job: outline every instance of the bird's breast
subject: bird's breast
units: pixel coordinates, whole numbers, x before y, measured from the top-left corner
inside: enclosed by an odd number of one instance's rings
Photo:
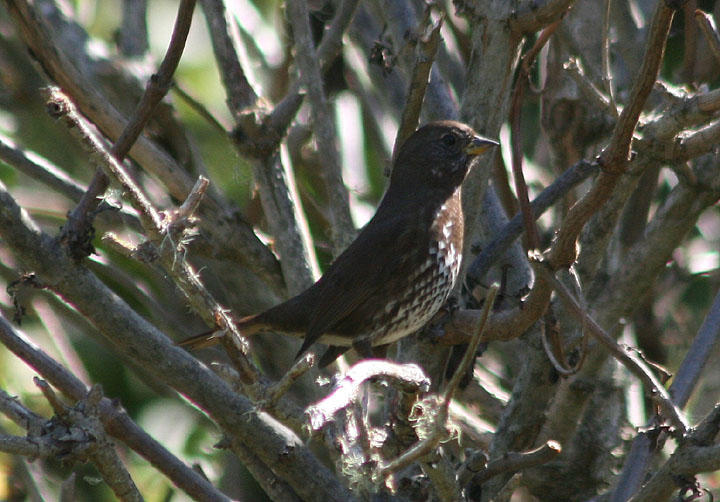
[[[421,328],[433,317],[446,301],[453,289],[459,274],[462,259],[463,231],[463,220],[459,202],[455,197],[437,207],[433,215],[429,230],[429,239],[424,243],[418,243],[419,247],[416,251],[419,265],[405,278],[406,284],[404,292],[386,303],[384,310],[377,315],[384,320],[378,325],[382,327],[370,336],[374,346],[393,342]]]

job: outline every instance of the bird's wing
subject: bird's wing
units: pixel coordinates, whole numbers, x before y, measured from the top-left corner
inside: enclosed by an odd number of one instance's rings
[[[387,288],[387,282],[404,273],[408,262],[408,255],[397,250],[406,250],[418,245],[417,241],[420,237],[415,219],[419,216],[410,212],[399,210],[394,216],[373,219],[362,231],[349,247],[331,266],[321,280],[323,284],[300,353],[304,352],[324,334],[330,332],[340,323],[366,302]]]

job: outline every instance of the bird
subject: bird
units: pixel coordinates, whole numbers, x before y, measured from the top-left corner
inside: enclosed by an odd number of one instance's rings
[[[316,341],[330,346],[318,363],[325,367],[352,346],[363,358],[372,357],[372,348],[387,345],[422,328],[442,307],[450,295],[458,279],[462,258],[464,223],[461,201],[461,186],[475,158],[499,143],[479,135],[469,126],[458,121],[432,121],[413,132],[398,150],[392,168],[388,187],[374,215],[345,250],[335,260],[315,283],[301,293],[261,313],[241,318],[237,322],[237,329],[245,336],[267,331],[305,338],[296,357],[302,356]],[[212,332],[184,339],[179,345],[192,349],[208,346],[219,340]]]

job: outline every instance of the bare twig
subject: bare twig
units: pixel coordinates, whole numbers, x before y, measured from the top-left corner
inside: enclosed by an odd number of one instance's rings
[[[521,132],[521,109],[525,87],[527,86],[531,68],[538,53],[558,27],[562,20],[556,20],[544,29],[531,49],[522,57],[519,71],[512,94],[510,117],[512,136],[512,168],[515,185],[516,196],[518,201],[524,225],[527,249],[538,249],[540,245],[538,233],[530,206],[528,190],[523,171],[522,164],[523,155],[522,151],[523,143]]]
[[[311,368],[315,363],[315,355],[312,353],[306,353],[297,361],[293,365],[283,376],[284,377],[273,385],[267,388],[263,402],[261,403],[261,407],[274,407],[279,399],[287,392],[291,385],[295,382]]]
[[[475,360],[476,354],[487,319],[494,304],[500,286],[494,282],[487,291],[485,298],[480,319],[475,332],[472,337],[470,342],[460,363],[456,369],[443,394],[445,406],[449,406],[450,401],[453,397],[458,387],[460,382],[467,373]]]
[[[403,110],[393,150],[394,159],[399,148],[415,130],[417,127],[430,73],[440,41],[440,30],[444,20],[442,16],[436,21],[432,21],[432,6],[427,6],[418,30],[419,34],[416,50],[416,59],[408,87],[406,104]]]
[[[119,137],[127,122],[125,118],[72,63],[67,53],[57,48],[62,46],[53,36],[53,30],[49,28],[38,4],[23,1],[9,0],[5,3],[18,31],[33,57],[39,61],[43,70],[73,98],[82,112],[110,139]],[[234,222],[236,231],[227,232],[227,221],[223,203],[216,194],[211,194],[206,201],[203,214],[203,227],[216,247],[211,250],[215,257],[225,257],[247,266],[258,274],[277,292],[283,291],[284,287],[279,265],[274,255],[257,237],[247,223],[239,219]],[[130,156],[164,185],[173,197],[183,200],[191,189],[195,180],[164,150],[146,136],[140,135],[130,151]],[[45,6],[51,8],[52,3]]]
[[[288,125],[297,112],[302,102],[301,96],[297,95],[281,102],[272,113],[267,110],[248,81],[239,59],[236,46],[239,42],[236,22],[228,12],[224,3],[217,0],[203,0],[204,13],[211,31],[214,52],[220,68],[221,75],[227,96],[227,101],[236,123],[232,137],[234,146],[251,161],[254,179],[258,186],[262,206],[272,234],[275,239],[275,248],[280,257],[280,266],[289,295],[294,295],[309,287],[319,274],[311,236],[303,214],[292,171],[282,164],[279,153],[279,147]]]
[[[302,82],[307,92],[318,152],[323,162],[321,174],[328,196],[328,206],[331,224],[331,233],[334,255],[337,255],[345,249],[355,236],[355,230],[350,213],[348,192],[342,178],[341,165],[337,144],[337,133],[333,114],[323,89],[321,70],[310,29],[308,8],[305,0],[289,0],[287,4],[288,16],[293,28],[294,41],[296,50],[295,55]]]
[[[695,473],[710,472],[720,469],[720,445],[704,446],[694,446],[689,443],[685,443],[678,448],[664,464],[643,486],[637,494],[630,498],[628,502],[652,502],[669,499],[674,491],[679,490],[681,499],[687,490],[696,490],[694,478]],[[678,482],[685,480],[685,484],[678,487]]]
[[[588,338],[583,330],[582,340],[581,355],[580,357],[573,367],[569,367],[561,351],[560,355],[563,360],[562,362],[559,360],[548,339],[546,322],[543,322],[541,328],[541,339],[545,352],[556,371],[561,375],[566,376],[570,376],[575,374],[581,369],[587,353],[587,346]]]
[[[383,378],[389,379],[393,384],[408,392],[423,392],[429,389],[430,382],[421,368],[413,364],[398,364],[386,360],[366,359],[352,366],[333,391],[320,401],[307,408],[306,412],[311,430],[316,431],[322,429],[328,422],[332,421],[335,413],[342,409],[347,408],[357,395],[364,382],[372,379]]]
[[[549,186],[542,191],[530,204],[535,220],[573,188],[597,171],[597,164],[585,161],[580,161],[562,174]],[[524,229],[522,215],[518,214],[506,224],[502,231],[486,246],[474,260],[468,271],[468,276],[477,282],[481,282],[488,270],[521,234]]]
[[[223,135],[227,135],[228,131],[226,127],[199,101],[192,96],[175,81],[172,86],[172,91],[192,109],[206,121],[214,130]]]
[[[563,69],[567,71],[569,75],[577,85],[583,96],[592,101],[596,108],[607,111],[610,115],[615,117],[619,116],[616,106],[613,106],[608,96],[603,93],[586,74],[583,67],[577,58],[571,57],[563,65]]]
[[[693,15],[697,10],[697,0],[684,0],[681,7],[684,15],[683,40],[684,44],[683,57],[683,63],[681,73],[681,77],[682,81],[690,85],[694,83],[695,68],[697,60],[698,37],[697,36],[698,26],[695,20],[693,20]]]
[[[615,119],[618,116],[611,65],[610,64],[610,23],[612,0],[605,0],[605,6],[603,20],[602,55],[602,69],[603,79],[606,88],[606,92],[609,102],[609,108],[614,114]]]
[[[352,19],[359,0],[342,0],[336,13],[329,26],[325,31],[316,51],[316,56],[320,63],[321,69],[325,73],[342,49],[342,37]],[[305,95],[301,91],[301,80],[296,80],[291,86],[287,94],[275,108],[270,115],[268,122],[275,131],[286,130],[303,101]]]
[[[170,273],[196,310],[205,320],[210,325],[229,330],[237,340],[243,340],[227,310],[219,304],[201,282],[197,273],[185,259],[178,260],[178,253],[182,253],[182,242],[178,241],[174,246],[163,246],[168,234],[168,225],[128,174],[125,169],[108,150],[101,139],[97,137],[83,117],[78,114],[72,102],[57,89],[50,88],[48,92],[51,100],[57,108],[58,116],[68,123],[71,132],[79,136],[80,141],[110,174],[120,182],[139,215],[147,236],[157,249],[157,254],[165,270]],[[243,374],[257,378],[258,371],[244,354],[235,360]]]
[[[668,34],[674,15],[676,11],[661,0],[658,5],[649,28],[648,39],[641,67],[632,88],[628,102],[621,113],[609,143],[600,156],[599,161],[604,170],[612,174],[620,173],[624,171],[629,160],[630,148],[632,136],[645,103],[656,81],[664,54]]]
[[[245,109],[256,105],[258,96],[248,80],[237,56],[239,39],[235,22],[230,15],[223,1],[219,0],[201,0],[217,62],[220,66],[220,73],[228,98],[228,107],[236,120]]]
[[[507,453],[501,458],[490,461],[485,468],[473,476],[471,483],[479,485],[497,475],[504,473],[514,473],[524,469],[544,464],[556,458],[562,451],[561,445],[555,441],[551,440],[537,448],[526,452],[511,452]]]
[[[122,24],[117,37],[118,47],[123,55],[127,57],[137,57],[145,55],[149,49],[147,23],[147,0],[123,0],[122,19]]]
[[[695,10],[695,18],[707,42],[711,52],[715,58],[717,63],[720,64],[720,36],[715,25],[714,20],[709,14],[707,14],[700,10]]]
[[[229,499],[215,489],[208,481],[178,459],[140,428],[125,412],[121,407],[107,398],[103,398],[98,406],[100,417],[109,433],[126,444],[170,479],[173,483],[192,497],[201,500],[221,502]],[[69,398],[78,401],[84,398],[88,391],[87,386],[66,369],[39,349],[29,343],[0,315],[0,342],[17,356],[28,364],[44,378],[61,391]],[[28,423],[42,419],[34,414],[27,418]],[[32,432],[34,426],[22,426]]]
[[[165,95],[170,87],[173,75],[178,64],[183,51],[191,23],[195,0],[183,0],[180,5],[169,47],[157,72],[148,82],[146,90],[137,106],[135,111],[111,149],[111,154],[120,161],[124,159],[148,122],[156,106]],[[82,239],[92,224],[95,211],[100,201],[99,197],[107,189],[109,182],[107,175],[102,169],[98,169],[88,188],[75,209],[68,214],[68,220],[63,229],[64,237],[74,243],[75,239]]]
[[[86,189],[78,182],[73,179],[66,173],[45,159],[18,147],[11,139],[4,135],[0,135],[0,160],[1,160],[31,177],[40,181],[72,200],[78,200]]]
[[[6,416],[15,423],[26,430],[31,434],[38,434],[44,421],[43,417],[40,416],[23,406],[16,397],[11,396],[4,391],[0,389],[0,412]],[[0,330],[0,341],[2,341],[2,333]],[[4,322],[4,318],[0,317],[0,322]]]
[[[525,34],[534,33],[543,29],[564,16],[573,3],[573,0],[544,0],[540,2],[529,3],[523,11],[517,12],[509,18],[511,29],[518,33]]]
[[[690,348],[686,354],[680,367],[674,377],[669,391],[674,400],[679,406],[684,407],[696,386],[702,372],[706,366],[713,351],[717,345],[720,334],[720,291],[715,297],[712,305]]]
[[[649,32],[642,64],[631,91],[629,101],[623,109],[614,129],[613,134],[608,144],[599,157],[598,162],[603,170],[591,190],[571,208],[556,235],[555,241],[548,256],[548,261],[553,268],[568,267],[574,262],[576,255],[575,243],[580,232],[587,221],[602,205],[610,196],[617,182],[618,176],[626,170],[629,159],[632,137],[641,112],[657,78],[663,56],[667,38],[675,11],[663,2],[659,2]]]
[[[482,336],[486,321],[494,303],[499,288],[498,284],[493,284],[488,290],[482,310],[482,316],[474,332],[471,340],[462,360],[444,391],[442,395],[429,397],[413,405],[413,410],[418,410],[421,418],[423,432],[418,435],[422,438],[397,458],[378,467],[377,477],[382,480],[426,456],[434,450],[440,442],[444,440],[448,434],[446,430],[449,406],[453,396],[461,380],[473,362]]]
[[[673,380],[669,393],[680,406],[684,406],[689,398],[697,383],[699,376],[707,363],[709,357],[717,343],[718,329],[720,325],[720,293],[718,293],[693,343]],[[656,442],[649,437],[652,432],[641,432],[634,440],[630,451],[627,456],[617,485],[613,493],[612,502],[625,502],[631,495],[637,491],[645,479],[647,468],[656,450]],[[711,429],[712,438],[717,434],[717,421],[709,417],[702,423]],[[701,438],[705,436],[702,426],[694,431],[690,436]],[[715,406],[713,417],[717,417],[720,412],[720,407]]]
[[[0,183],[0,230],[5,245],[21,258],[25,267],[35,271],[46,280],[48,284],[87,318],[121,356],[131,359],[151,377],[178,390],[209,413],[227,433],[233,437],[233,444],[242,445],[266,468],[271,465],[275,475],[286,481],[302,498],[319,497],[335,501],[354,500],[352,496],[311,453],[294,433],[265,413],[259,412],[249,400],[237,394],[213,372],[174,344],[84,267],[74,263],[50,236],[40,231]],[[278,457],[287,461],[278,463]]]
[[[681,410],[676,405],[667,391],[654,375],[643,360],[631,349],[622,347],[596,323],[594,319],[588,315],[573,296],[561,282],[557,280],[545,264],[535,261],[534,270],[550,282],[569,310],[574,315],[581,321],[589,333],[606,347],[614,357],[624,365],[629,371],[640,379],[647,387],[651,398],[659,404],[666,415],[681,436],[685,434],[689,425]]]
[[[91,388],[86,397],[75,406],[71,408],[62,403],[49,385],[45,381],[35,377],[34,381],[53,408],[60,421],[56,426],[65,428],[62,438],[69,447],[68,454],[92,461],[105,482],[112,490],[119,500],[137,502],[144,500],[142,496],[114,449],[114,445],[108,440],[103,426],[97,416],[98,406],[102,399],[102,393],[98,385]]]
[[[24,437],[0,434],[0,451],[13,455],[19,455],[27,457],[31,460],[40,459],[49,459],[56,458],[67,455],[67,445],[50,437]]]

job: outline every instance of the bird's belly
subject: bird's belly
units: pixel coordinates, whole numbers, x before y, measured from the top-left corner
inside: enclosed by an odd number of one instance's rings
[[[452,241],[441,241],[432,245],[427,260],[408,279],[404,294],[389,300],[383,311],[379,312],[377,316],[379,328],[372,333],[367,333],[372,345],[382,345],[394,342],[422,328],[437,312],[444,305],[453,289],[459,273],[461,262],[461,254]]]

